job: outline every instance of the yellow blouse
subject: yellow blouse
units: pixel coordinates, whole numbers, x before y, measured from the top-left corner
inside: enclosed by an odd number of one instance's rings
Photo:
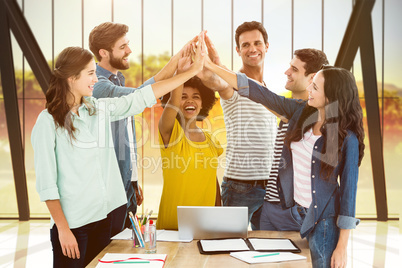
[[[177,216],[177,206],[214,206],[216,195],[216,173],[218,166],[218,156],[222,154],[223,150],[218,141],[209,133],[203,130],[206,139],[202,142],[194,142],[188,139],[178,121],[176,119],[169,142],[167,149],[159,132],[159,139],[161,146],[161,151],[163,175],[164,180],[162,194],[157,221],[156,225],[157,229],[178,229]]]

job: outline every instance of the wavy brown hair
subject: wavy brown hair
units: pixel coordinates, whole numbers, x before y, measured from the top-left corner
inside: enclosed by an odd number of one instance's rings
[[[100,49],[104,49],[112,53],[112,48],[118,39],[119,39],[127,33],[129,29],[127,25],[119,23],[109,22],[105,22],[93,28],[89,36],[89,47],[90,49],[100,63],[102,57],[100,56],[99,51]]]
[[[68,97],[74,98],[68,83],[68,78],[73,77],[78,78],[80,77],[80,73],[88,64],[93,59],[93,55],[87,50],[80,47],[67,47],[59,54],[56,62],[54,71],[52,73],[50,80],[49,87],[46,93],[46,107],[48,111],[53,117],[56,127],[64,128],[69,132],[70,138],[75,139],[74,134],[76,130],[73,123],[71,113],[70,111],[72,107],[68,103]],[[95,111],[93,107],[88,104],[90,111],[90,115],[93,115]],[[80,101],[86,103],[85,98]]]
[[[324,122],[320,130],[324,139],[324,146],[321,155],[321,174],[324,179],[328,179],[336,166],[341,160],[341,149],[348,130],[353,132],[357,137],[359,145],[359,158],[358,165],[360,166],[364,153],[364,143],[363,114],[358,94],[358,91],[354,77],[352,73],[346,69],[329,66],[325,66],[320,72],[324,75],[324,92],[327,102],[325,109],[325,117]],[[317,109],[306,104],[298,121],[296,127],[288,136],[285,140],[285,144],[290,148],[290,143],[294,141],[300,141],[305,133],[317,122],[318,117],[318,113]]]

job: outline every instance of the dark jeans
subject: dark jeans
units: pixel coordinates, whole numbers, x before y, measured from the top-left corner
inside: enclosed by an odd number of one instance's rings
[[[127,208],[127,204],[124,205],[117,208],[111,212],[109,214],[111,218],[111,237],[112,237],[119,233],[126,227],[125,222],[126,222]],[[129,221],[128,217],[127,215],[127,220]]]
[[[300,231],[303,219],[298,210],[298,206],[296,205],[290,208],[282,209],[280,202],[276,203],[265,201],[264,202],[260,219],[260,230],[290,231]]]
[[[260,230],[260,217],[264,200],[265,192],[265,187],[263,183],[254,185],[249,183],[225,178],[221,185],[222,191],[222,196],[223,206],[248,206],[248,219],[251,224],[252,230]]]
[[[73,267],[76,268],[84,267],[89,264],[96,255],[100,252],[110,243],[111,233],[112,214],[114,212],[127,209],[125,204],[108,214],[107,218],[99,221],[88,224],[78,228],[71,229],[77,241],[80,253],[80,259],[73,259],[63,255],[60,243],[57,226],[55,224],[50,231],[50,238],[53,250],[53,268]]]

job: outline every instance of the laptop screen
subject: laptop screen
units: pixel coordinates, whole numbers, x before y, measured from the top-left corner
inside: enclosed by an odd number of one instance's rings
[[[225,238],[238,237],[247,238],[248,224],[248,209],[247,207],[199,206],[177,206],[179,239],[208,239]]]

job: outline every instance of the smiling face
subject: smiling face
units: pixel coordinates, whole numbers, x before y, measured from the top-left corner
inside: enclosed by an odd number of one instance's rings
[[[180,109],[185,119],[187,120],[191,119],[195,117],[199,114],[202,107],[202,101],[200,93],[198,89],[191,87],[184,87],[183,90],[182,97],[180,105]]]
[[[291,61],[290,63],[290,67],[285,71],[285,75],[287,76],[287,80],[285,86],[286,89],[295,93],[300,93],[305,92],[306,88],[311,84],[312,80],[313,74],[305,75],[306,71],[304,65],[305,67],[305,63],[295,56]]]
[[[71,77],[68,79],[69,81],[71,91],[75,98],[75,102],[80,102],[81,98],[83,97],[92,96],[94,83],[95,84],[98,80],[96,74],[96,65],[94,60],[92,59],[80,73],[77,77]]]
[[[129,46],[129,41],[126,35],[124,35],[116,41],[116,42],[112,48],[112,52],[108,51],[109,57],[109,62],[110,66],[117,70],[125,70],[129,68],[129,64],[128,57],[131,53],[132,52]]]
[[[266,52],[267,52],[269,44],[264,42],[263,36],[260,31],[256,29],[257,30],[247,31],[242,33],[239,37],[239,44],[240,48],[236,46],[236,50],[241,57],[244,65],[253,66],[258,66],[262,64],[264,60]]]
[[[314,76],[313,81],[307,88],[308,94],[309,92],[308,103],[309,105],[318,109],[324,109],[326,103],[327,103],[325,94],[324,89],[324,77],[321,71]]]

